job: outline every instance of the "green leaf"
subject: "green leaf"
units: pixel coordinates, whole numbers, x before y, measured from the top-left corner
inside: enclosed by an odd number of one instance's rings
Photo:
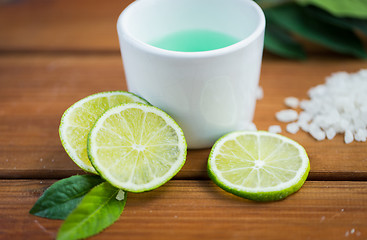
[[[287,4],[267,9],[264,11],[268,20],[273,22],[287,30],[293,32],[310,40],[323,45],[338,52],[349,54],[362,58],[366,58],[367,55],[360,40],[352,30],[346,29],[335,25],[320,21],[309,15],[305,12],[304,8],[293,3]]]
[[[301,45],[293,39],[291,35],[286,31],[275,24],[274,24],[269,21],[267,23],[264,44],[265,42],[265,48],[269,51],[281,56],[288,58],[299,59],[305,59],[306,55]]]
[[[255,0],[255,2],[263,8],[272,7],[277,5],[286,3],[294,0]]]
[[[338,17],[345,17],[360,18],[367,19],[367,1],[365,0],[297,0],[298,3],[302,5],[313,5],[323,9]]]
[[[38,200],[29,212],[31,214],[42,217],[53,219],[65,219],[68,215],[80,202],[86,193],[90,191],[94,187],[104,181],[99,176],[85,175],[77,175],[59,181],[50,186]]]
[[[59,240],[70,240],[86,238],[98,233],[116,221],[123,211],[126,201],[126,192],[124,195],[124,199],[120,201],[116,199],[117,193],[123,191],[111,186],[108,182],[104,182],[92,189],[83,199],[74,211],[70,214],[62,225],[58,233],[57,238]]]
[[[313,7],[306,7],[304,8],[307,14],[316,18],[320,20],[340,27],[348,29],[358,30],[362,32],[363,34],[367,35],[367,20],[351,18],[344,18],[336,17],[325,11],[319,8]]]

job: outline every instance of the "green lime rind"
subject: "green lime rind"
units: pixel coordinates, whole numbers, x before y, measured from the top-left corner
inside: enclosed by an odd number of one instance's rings
[[[307,166],[297,181],[289,186],[284,188],[270,191],[263,191],[249,190],[251,189],[246,190],[240,189],[240,187],[233,186],[233,184],[230,185],[225,183],[218,174],[216,174],[214,169],[212,165],[212,160],[214,152],[217,146],[226,138],[230,135],[234,133],[242,133],[240,132],[232,132],[223,136],[219,139],[215,143],[212,148],[208,160],[207,170],[210,178],[215,184],[224,190],[235,195],[251,200],[255,201],[262,202],[276,201],[284,199],[290,195],[298,191],[302,187],[308,176],[310,169],[310,165],[309,160]],[[278,136],[298,146],[298,148],[304,156],[306,156],[308,161],[307,153],[304,148],[299,144],[291,139],[290,139],[278,134],[272,134]],[[262,132],[270,135],[270,133],[263,131],[257,131],[261,134]],[[246,131],[241,131],[244,133]]]
[[[128,92],[124,91],[108,91],[106,92],[102,92],[90,95],[82,99],[75,103],[66,110],[63,114],[61,118],[59,129],[59,134],[62,145],[68,155],[75,163],[78,166],[85,171],[94,174],[98,174],[91,164],[82,160],[78,155],[75,150],[68,142],[67,137],[65,132],[68,124],[66,122],[74,110],[91,100],[99,98],[115,96],[121,96],[119,95],[125,96],[130,98],[134,101],[143,103],[144,104],[150,105],[150,103],[141,97],[133,93]],[[87,139],[83,139],[83,136],[79,137],[85,141],[85,156],[87,159],[87,154],[86,150],[87,146]],[[87,120],[95,121],[99,116],[92,116],[93,119],[89,119]],[[103,112],[108,109],[98,109]],[[90,131],[87,128],[85,131]]]
[[[255,201],[262,202],[276,201],[281,200],[296,192],[302,187],[308,176],[308,175],[310,168],[310,164],[307,169],[307,170],[302,177],[295,185],[285,189],[277,191],[269,192],[247,192],[239,190],[235,188],[231,188],[222,183],[212,172],[210,168],[208,166],[208,174],[214,183],[224,190],[235,195],[251,200]]]
[[[107,181],[113,186],[120,189],[130,192],[139,193],[153,190],[161,186],[167,182],[175,176],[181,169],[185,163],[187,154],[187,144],[184,135],[183,131],[173,118],[163,111],[155,106],[138,103],[129,103],[116,106],[108,110],[100,116],[100,117],[95,123],[89,133],[88,137],[87,150],[89,159],[93,166],[101,177]],[[110,178],[107,172],[102,169],[97,162],[95,154],[93,153],[94,143],[93,139],[98,130],[98,126],[108,117],[111,113],[120,109],[128,108],[129,107],[144,107],[153,109],[161,113],[170,124],[174,126],[178,134],[181,141],[179,141],[182,152],[178,159],[180,160],[180,164],[175,167],[170,173],[171,174],[166,174],[162,180],[155,184],[145,187],[132,188],[118,182]]]

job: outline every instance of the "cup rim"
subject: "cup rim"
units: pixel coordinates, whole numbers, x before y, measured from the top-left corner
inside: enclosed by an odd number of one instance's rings
[[[131,34],[126,25],[126,21],[124,21],[127,12],[137,4],[141,4],[141,2],[147,1],[147,2],[152,0],[135,0],[123,10],[119,16],[117,23],[117,31],[119,36],[124,36],[125,40],[129,42],[130,44],[147,52],[158,55],[163,55],[168,57],[191,58],[198,58],[209,57],[227,54],[235,51],[245,47],[251,43],[255,40],[264,32],[265,28],[265,16],[260,6],[252,0],[238,0],[244,2],[250,5],[255,9],[258,16],[260,20],[255,30],[248,36],[242,39],[238,42],[228,46],[222,48],[206,51],[191,52],[187,52],[168,50],[153,46],[137,38]]]

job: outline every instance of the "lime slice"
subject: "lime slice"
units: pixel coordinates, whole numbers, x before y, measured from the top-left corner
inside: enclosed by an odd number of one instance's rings
[[[310,166],[308,157],[303,147],[294,141],[283,136],[263,131],[242,131],[228,134],[224,136],[216,142],[211,151],[208,162],[208,173],[212,180],[220,187],[227,191],[239,196],[256,201],[272,201],[282,199],[299,190],[307,178],[309,172]]]
[[[161,110],[155,107],[141,104],[130,103],[114,107],[105,112],[96,122],[91,131],[88,138],[88,155],[93,165],[100,175],[116,187],[131,192],[138,192],[149,191],[162,185],[170,179],[180,170],[184,163],[186,158],[187,145],[182,130],[171,117]]]
[[[70,157],[79,167],[88,172],[93,173],[97,173],[89,161],[87,154],[87,138],[91,128],[100,115],[108,109],[112,107],[123,103],[136,102],[147,104],[149,104],[147,101],[129,92],[117,91],[110,92],[103,92],[91,95],[77,102],[65,111],[62,117],[59,129],[59,133],[62,145]]]

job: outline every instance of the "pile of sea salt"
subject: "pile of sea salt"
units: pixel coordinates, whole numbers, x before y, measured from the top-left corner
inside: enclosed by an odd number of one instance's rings
[[[344,140],[347,144],[353,142],[353,140],[365,142],[367,137],[367,68],[355,73],[349,74],[345,72],[339,72],[327,77],[325,83],[312,88],[308,92],[309,100],[304,100],[300,101],[294,97],[285,98],[285,104],[292,109],[283,110],[277,113],[276,117],[279,121],[286,122],[292,122],[287,125],[287,131],[295,134],[300,128],[304,131],[307,132],[318,141],[334,138],[336,134],[344,134]],[[294,109],[298,107],[298,103],[302,110],[299,115]]]

